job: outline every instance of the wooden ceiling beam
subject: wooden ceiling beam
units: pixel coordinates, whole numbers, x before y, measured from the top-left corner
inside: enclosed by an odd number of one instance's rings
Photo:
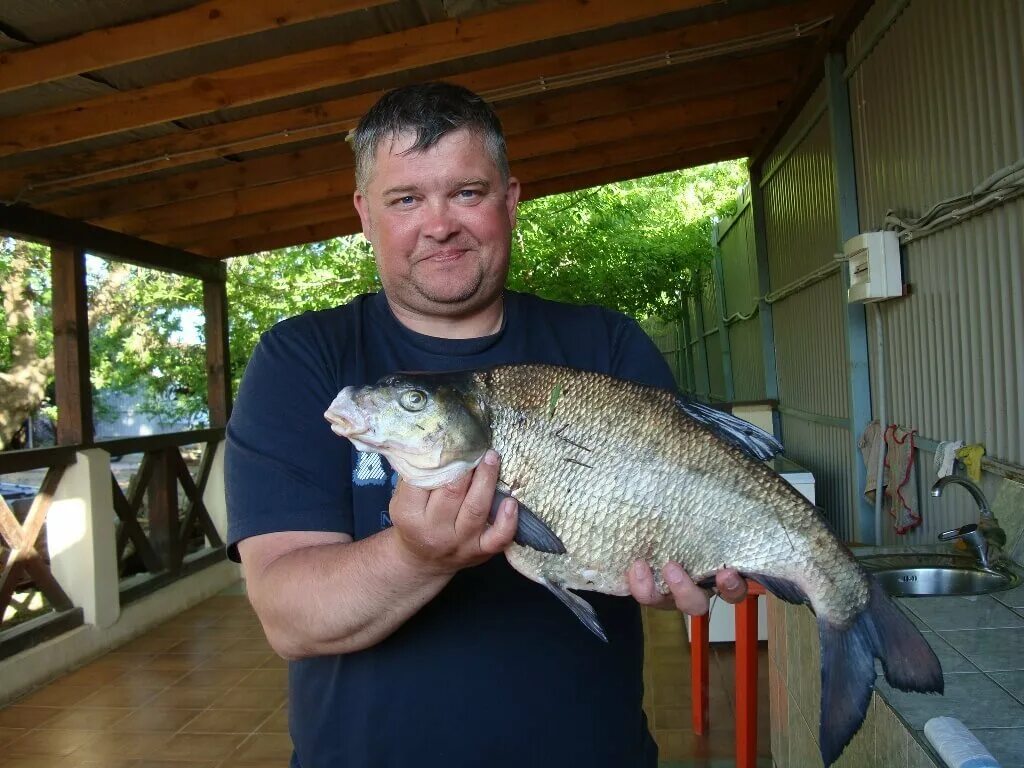
[[[356,96],[196,129],[91,152],[84,152],[0,172],[0,198],[21,198],[39,202],[53,193],[140,174],[172,168],[319,136],[337,134],[350,130],[381,93],[376,91]],[[723,54],[716,47],[728,43],[731,49],[757,51],[772,39],[790,35],[812,38],[821,34],[821,24],[830,19],[842,0],[806,0],[781,7],[743,13],[639,38],[613,42],[464,73],[447,79],[475,90],[497,104],[542,83],[545,90],[553,91],[578,85],[570,77],[673,51],[675,62],[689,58],[713,59]]]
[[[186,174],[182,174],[61,198],[38,207],[65,216],[89,220],[157,207],[232,191],[295,179],[353,166],[352,152],[340,136],[328,144],[262,157]]]
[[[235,190],[225,193],[97,219],[93,223],[101,226],[142,236],[160,237],[183,226],[186,221],[190,229],[207,222],[228,219],[316,201],[330,195],[349,195],[355,190],[351,167],[345,167],[335,171],[294,180]],[[640,129],[634,131],[628,119],[618,126],[611,125],[606,132],[598,120],[577,127],[582,140],[575,142],[565,127],[565,136],[550,128],[537,132],[511,136],[509,140],[509,155],[512,162],[543,154],[549,150],[553,152],[574,152],[596,143],[607,142],[609,134],[617,138],[625,138],[651,129],[651,133],[664,132],[666,124],[674,131],[704,124],[715,124],[714,131],[721,130],[722,121],[773,112],[787,91],[785,85],[770,85],[760,89],[750,89],[732,94],[682,102],[671,112],[673,121],[663,125],[648,117],[635,117]],[[652,111],[653,116],[668,119],[669,111]]]
[[[789,85],[781,83],[745,89],[725,94],[685,100],[647,107],[633,105],[626,111],[591,118],[582,114],[580,121],[560,124],[510,136],[508,140],[510,158],[521,159],[560,152],[571,152],[590,145],[642,135],[657,135],[714,123],[716,131],[726,121],[774,113],[789,91]]]
[[[64,216],[94,220],[250,187],[279,182],[352,166],[352,151],[339,139],[326,145],[246,161],[230,165],[61,198],[39,207]],[[717,121],[731,115],[751,114],[763,110],[762,105],[772,92],[781,100],[799,75],[799,52],[782,51],[716,64],[704,63],[673,72],[673,77],[656,76],[654,84],[644,89],[642,95],[655,94],[686,100],[657,105],[658,97],[638,99],[644,104],[628,117],[620,112],[618,118],[653,126],[660,120],[688,125]],[[560,145],[563,136],[578,132],[613,130],[614,125],[599,117],[594,126],[586,125],[589,112],[605,111],[616,106],[615,93],[599,91],[582,100],[591,104],[576,111],[556,108],[543,100],[535,110],[543,115],[556,111],[563,117],[574,114],[576,118],[563,129],[560,124],[546,128],[550,141]],[[526,157],[516,152],[518,129],[530,124],[527,119],[509,120],[513,130],[508,132],[511,157]],[[523,111],[513,107],[498,107],[499,115]],[[702,99],[689,97],[702,92],[733,95],[712,95]],[[683,89],[691,80],[702,83],[700,87]],[[732,105],[730,100],[740,101],[752,96],[753,102]],[[763,82],[774,84],[759,91],[752,89]]]
[[[0,93],[175,52],[211,43],[393,2],[395,0],[302,0],[298,3],[279,0],[207,0],[191,7],[157,17],[111,27],[96,29],[64,40],[0,53]]]
[[[742,141],[752,142],[767,120],[770,112],[732,122],[686,128],[674,128],[670,134],[608,136],[604,142],[590,146],[581,145],[569,151],[556,150],[549,154],[512,164],[513,173],[526,187],[536,180],[580,173],[586,171],[674,153],[684,153],[696,147],[714,146]],[[354,208],[347,194],[341,193],[335,197],[290,203],[279,195],[268,196],[265,201],[269,207],[263,211],[216,220],[150,236],[154,241],[199,252],[210,242],[248,238],[282,229],[315,224],[354,215]],[[350,177],[347,184],[354,187],[354,182]]]
[[[192,253],[77,221],[71,220],[25,206],[0,204],[0,233],[8,233],[16,237],[55,246],[75,246],[96,255],[160,270],[212,280],[223,279],[223,266]]]
[[[719,161],[743,157],[749,146],[749,142],[739,142],[658,157],[547,179],[534,180],[524,187],[524,200],[588,188],[596,186]],[[322,223],[305,225],[267,233],[210,242],[195,248],[195,252],[214,258],[228,258],[355,234],[362,229],[357,216],[342,216]]]
[[[302,244],[318,242],[361,232],[361,225],[358,217],[330,220],[318,224],[298,226],[294,228],[263,234],[210,243],[204,246],[199,252],[205,256],[220,259],[257,253]]]
[[[334,85],[353,83],[379,76],[553,38],[582,33],[709,4],[720,0],[591,0],[540,0],[531,3],[463,19],[451,20],[303,52],[6,119],[0,126],[0,157],[40,149],[249,104]]]

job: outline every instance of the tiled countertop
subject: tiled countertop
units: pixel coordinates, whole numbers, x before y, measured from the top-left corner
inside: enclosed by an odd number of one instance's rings
[[[876,690],[909,726],[920,743],[929,746],[922,729],[929,718],[945,715],[959,718],[1006,768],[1021,768],[1024,764],[1024,585],[1012,590],[975,597],[929,597],[905,598],[896,600],[922,631],[942,663],[945,680],[945,695],[940,697],[906,693],[893,689],[880,676],[876,684]],[[884,549],[874,549],[872,553],[882,553]]]

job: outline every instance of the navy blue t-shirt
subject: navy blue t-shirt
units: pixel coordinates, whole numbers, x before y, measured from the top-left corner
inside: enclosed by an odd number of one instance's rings
[[[643,639],[638,605],[631,599],[586,592],[608,634],[608,645],[597,639],[549,591],[515,572],[500,555],[482,565],[459,572],[437,596],[389,637],[362,651],[289,663],[290,730],[295,749],[291,764],[303,768],[476,768],[655,767],[656,751],[642,708]],[[343,386],[367,384],[396,371],[464,370],[510,363],[563,364],[664,387],[674,387],[669,369],[650,340],[633,320],[601,308],[571,306],[508,292],[502,330],[493,336],[458,341],[416,334],[396,321],[383,294],[365,295],[335,309],[307,313],[278,324],[262,338],[249,363],[227,431],[226,474],[230,547],[249,536],[282,531],[333,531],[365,539],[391,524],[386,512],[396,477],[386,462],[374,454],[361,454],[332,432],[322,414]]]

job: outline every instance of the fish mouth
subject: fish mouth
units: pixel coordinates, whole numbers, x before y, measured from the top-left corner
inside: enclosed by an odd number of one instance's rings
[[[342,390],[324,413],[324,417],[331,425],[332,431],[341,436],[350,438],[354,436],[363,435],[370,431],[370,424],[353,400],[354,387],[347,387]]]

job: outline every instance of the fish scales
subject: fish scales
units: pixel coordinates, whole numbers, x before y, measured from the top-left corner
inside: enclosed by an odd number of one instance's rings
[[[490,405],[493,446],[502,457],[501,478],[515,497],[545,521],[565,544],[568,555],[552,555],[514,544],[506,554],[514,568],[533,580],[544,577],[570,587],[628,596],[627,570],[637,558],[654,564],[656,584],[663,593],[669,592],[658,567],[671,560],[681,562],[694,580],[706,579],[725,564],[744,572],[773,574],[802,584],[815,610],[824,609],[841,623],[848,622],[868,601],[867,581],[804,498],[758,461],[712,438],[708,431],[682,414],[672,394],[624,382],[612,389],[600,375],[548,366],[516,366],[479,374],[478,381]],[[806,572],[818,573],[821,590],[804,583]],[[560,392],[552,408],[551,392]]]
[[[825,765],[834,763],[866,717],[875,678],[875,659],[880,659],[888,684],[905,691],[943,692],[940,663],[919,631],[866,574],[829,529],[815,508],[763,462],[782,449],[773,437],[732,416],[669,392],[558,366],[516,365],[452,374],[395,374],[367,388],[345,387],[325,413],[335,432],[349,438],[358,449],[382,452],[407,483],[434,489],[473,470],[491,446],[501,455],[500,477],[491,514],[508,494],[519,501],[518,531],[504,554],[516,571],[542,584],[597,636],[608,640],[594,607],[570,589],[629,595],[626,572],[637,559],[651,564],[658,589],[668,592],[659,569],[670,561],[679,562],[698,583],[711,579],[719,567],[730,566],[789,602],[808,603],[817,615],[821,653],[821,716],[818,742]]]

